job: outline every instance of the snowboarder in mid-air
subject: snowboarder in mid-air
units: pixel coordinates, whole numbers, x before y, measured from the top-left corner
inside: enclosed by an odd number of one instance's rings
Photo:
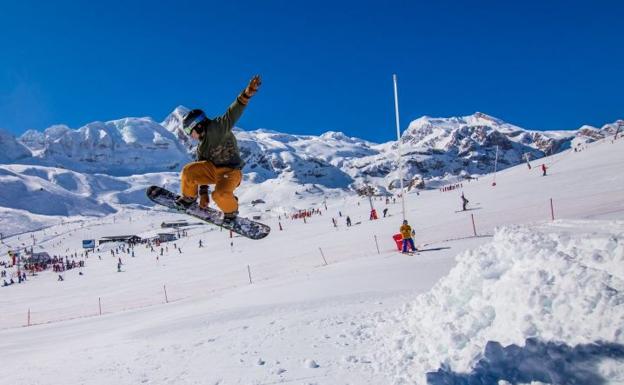
[[[461,195],[462,203],[462,210],[465,211],[467,210],[467,205],[469,202],[469,200],[465,197],[463,191]]]
[[[242,114],[244,109],[261,85],[261,77],[257,75],[252,78],[247,86],[237,97],[227,110],[224,115],[213,119],[208,118],[201,109],[192,109],[184,118],[183,127],[186,134],[199,141],[197,148],[197,161],[185,165],[181,174],[181,195],[177,202],[178,206],[185,208],[190,207],[197,199],[199,186],[216,185],[211,197],[224,214],[223,222],[231,222],[235,220],[238,214],[238,200],[233,191],[240,185],[244,163],[241,158],[236,139],[232,131],[233,126]]]

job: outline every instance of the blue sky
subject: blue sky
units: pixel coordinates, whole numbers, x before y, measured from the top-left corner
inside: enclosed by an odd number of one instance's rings
[[[395,138],[392,74],[398,74],[402,129],[418,116],[459,116],[481,111],[529,129],[572,129],[584,124],[601,125],[624,117],[624,1],[586,1],[356,1],[131,1],[0,1],[0,127],[18,135],[27,129],[43,129],[58,122],[76,128],[89,122],[133,116],[150,116],[159,121],[178,105],[204,109],[210,117],[221,113],[254,73],[263,75],[264,85],[238,124],[245,129],[265,128],[300,134],[317,134],[332,130],[379,142]]]

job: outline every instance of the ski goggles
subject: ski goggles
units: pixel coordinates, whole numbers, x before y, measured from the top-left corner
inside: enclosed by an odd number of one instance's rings
[[[191,135],[192,131],[202,122],[208,118],[206,116],[203,112],[195,118],[191,122],[186,125],[185,124],[184,130],[187,135]]]

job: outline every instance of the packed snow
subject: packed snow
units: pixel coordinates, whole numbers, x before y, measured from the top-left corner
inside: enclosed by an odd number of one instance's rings
[[[61,273],[41,272],[22,283],[0,288],[0,351],[4,352],[4,365],[12,371],[0,383],[15,384],[257,384],[280,383],[311,384],[411,384],[624,383],[624,269],[624,140],[605,139],[534,162],[531,169],[523,164],[469,181],[457,182],[452,189],[412,190],[406,197],[407,218],[415,230],[420,252],[411,256],[398,253],[392,239],[402,221],[400,200],[378,198],[372,201],[381,219],[369,220],[369,200],[341,190],[325,190],[326,196],[275,179],[239,188],[244,214],[257,215],[274,229],[267,239],[251,242],[182,216],[138,202],[144,183],[177,187],[175,173],[151,174],[114,179],[114,183],[127,183],[118,194],[112,186],[79,179],[71,174],[55,180],[46,168],[20,175],[61,184],[85,205],[94,194],[116,196],[110,204],[117,212],[97,217],[75,216],[49,222],[47,227],[3,239],[0,250],[5,263],[8,250],[29,247],[63,257],[74,253],[86,266]],[[189,220],[185,236],[152,249],[141,243],[130,250],[117,243],[105,243],[87,257],[82,257],[81,240],[116,235],[152,236],[162,231],[162,221]],[[21,211],[14,225],[23,227],[39,215]],[[286,218],[300,209],[321,212],[305,219]],[[21,166],[11,165],[2,167],[4,179]],[[470,201],[467,211],[461,211],[461,191]],[[547,176],[542,176],[541,163],[547,164]],[[251,206],[252,198],[266,202]],[[344,225],[348,215],[354,226]]]
[[[605,342],[618,343],[621,348],[614,357],[624,359],[624,244],[624,221],[559,220],[552,223],[529,226],[509,226],[498,229],[491,242],[457,256],[457,265],[428,292],[407,305],[395,316],[399,321],[392,328],[400,331],[393,342],[395,348],[386,356],[379,354],[378,361],[388,365],[385,370],[404,373],[406,379],[424,384],[425,373],[437,371],[441,364],[459,373],[470,372],[476,361],[483,358],[486,345],[493,341],[505,346],[512,345],[523,346],[528,339],[575,346]],[[555,358],[544,355],[531,367],[549,375],[531,379],[557,383],[558,368],[545,369]],[[499,379],[515,382],[514,373],[501,371]],[[429,374],[430,382],[444,384],[442,372],[436,376]],[[624,381],[624,365],[617,370],[617,381]],[[506,364],[512,367],[518,363],[510,358]],[[603,372],[597,367],[595,372],[605,375],[614,373]],[[604,352],[603,358],[611,357],[610,352]],[[566,359],[575,358],[571,353]]]

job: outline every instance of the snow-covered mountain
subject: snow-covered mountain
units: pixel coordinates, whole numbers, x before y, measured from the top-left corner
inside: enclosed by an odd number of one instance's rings
[[[404,181],[407,186],[430,187],[456,179],[492,172],[497,158],[497,169],[501,170],[525,161],[536,159],[613,134],[624,122],[620,121],[598,128],[584,126],[577,130],[563,131],[535,131],[527,130],[479,112],[469,116],[446,118],[433,118],[425,116],[411,122],[402,135],[401,143],[404,165]],[[80,172],[124,176],[154,172],[176,172],[193,157],[193,143],[181,128],[183,116],[189,109],[179,106],[160,123],[150,118],[128,118],[104,122],[94,122],[75,130],[63,125],[52,126],[43,132],[28,131],[16,141],[3,145],[13,149],[4,153],[13,154],[2,163],[16,162],[64,168]],[[270,180],[324,188],[358,189],[368,183],[382,193],[390,192],[398,186],[398,141],[379,144],[348,136],[339,132],[328,132],[320,136],[287,134],[265,129],[246,131],[235,129],[245,163],[246,182],[261,183]]]
[[[9,134],[0,132],[0,164],[0,184],[6,194],[0,194],[0,222],[29,224],[23,230],[43,226],[53,218],[80,215],[100,216],[116,211],[126,205],[141,206],[152,205],[144,196],[144,188],[151,184],[164,185],[176,190],[179,186],[179,171],[184,163],[193,159],[193,143],[181,128],[182,117],[189,110],[179,105],[161,124],[150,118],[128,118],[105,122],[94,122],[75,130],[63,125],[52,126],[42,132],[29,130],[17,140]],[[339,132],[328,132],[319,136],[287,134],[265,129],[246,131],[235,128],[245,165],[245,181],[236,192],[243,203],[260,198],[275,210],[287,211],[295,208],[299,199],[309,194],[336,195],[360,190],[368,184],[378,193],[392,193],[398,185],[398,143],[393,141],[379,144],[348,136]],[[583,144],[615,134],[624,124],[621,120],[599,128],[584,126],[574,131],[534,131],[526,130],[481,113],[463,117],[445,118],[422,117],[410,123],[401,138],[405,186],[431,188],[456,180],[492,172],[498,147],[498,171],[525,161],[525,156],[532,160],[573,147],[583,148]],[[249,215],[259,209],[247,205],[241,210]]]
[[[16,165],[0,166],[0,180],[3,192],[0,196],[0,206],[24,210],[34,214],[66,216],[76,215],[101,216],[114,212],[113,208],[107,204],[96,200],[97,193],[102,190],[103,185],[109,184],[108,188],[119,189],[125,187],[119,181],[107,176],[97,176],[79,173],[63,169],[38,166]]]
[[[21,143],[12,135],[7,132],[0,129],[0,163],[7,163],[18,162],[23,160],[32,156],[31,152],[25,145]]]
[[[164,127],[170,132],[189,150],[191,150],[193,146],[190,137],[184,133],[183,128],[182,130],[184,116],[189,112],[189,109],[183,106],[177,106],[160,124]]]
[[[41,133],[32,130],[27,132],[19,140],[32,151],[33,157],[25,161],[26,163],[57,167],[88,173],[102,173],[119,176],[161,171],[178,171],[185,162],[190,160],[187,150],[174,134],[161,125],[149,118],[127,118],[106,122],[92,122],[74,131],[65,125],[52,126]]]
[[[571,147],[572,141],[576,139],[575,145],[602,138],[609,134],[617,124],[608,125],[600,129],[586,126],[576,131],[531,131],[507,123],[499,119],[478,112],[470,116],[446,118],[433,118],[425,116],[411,122],[401,138],[401,151],[403,155],[405,184],[409,186],[425,186],[429,182],[447,181],[452,176],[466,177],[493,172],[495,166],[499,170],[530,160],[557,153]],[[388,190],[398,186],[398,142],[390,142],[377,147],[380,153],[370,156],[351,160],[344,166],[351,169],[350,175],[367,176],[379,186],[385,186]]]
[[[330,188],[348,188],[354,181],[353,177],[347,173],[344,164],[351,159],[368,156],[379,152],[373,149],[374,144],[360,139],[348,137],[342,133],[328,132],[320,136],[292,135],[266,130],[258,130],[249,132],[241,131],[237,132],[242,156],[246,163],[245,172],[251,181],[262,182],[268,179],[283,178],[302,184],[318,185]]]

